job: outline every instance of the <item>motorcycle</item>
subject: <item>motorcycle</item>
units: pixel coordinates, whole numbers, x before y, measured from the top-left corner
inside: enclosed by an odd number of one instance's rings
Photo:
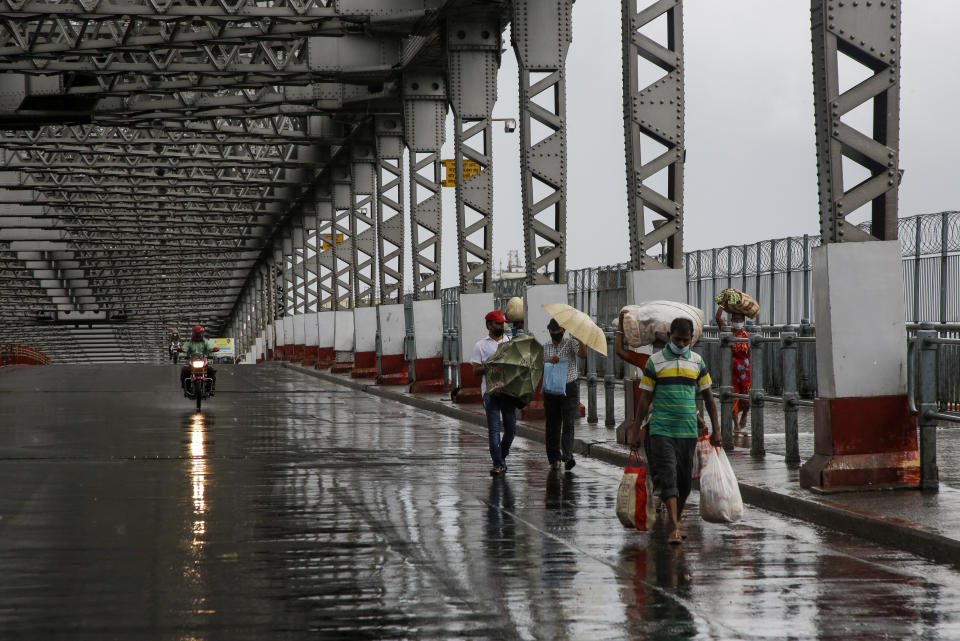
[[[208,359],[206,355],[194,354],[189,357],[189,378],[184,384],[184,389],[188,397],[196,401],[196,408],[197,412],[201,412],[202,401],[210,396],[213,380],[208,373]],[[218,351],[218,348],[213,348],[214,352]]]

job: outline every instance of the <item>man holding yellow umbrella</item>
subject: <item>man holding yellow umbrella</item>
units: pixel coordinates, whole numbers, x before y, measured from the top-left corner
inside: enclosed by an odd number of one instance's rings
[[[573,455],[574,423],[579,410],[579,374],[577,357],[585,358],[588,345],[606,356],[606,340],[602,331],[587,315],[566,304],[550,304],[542,306],[552,317],[547,327],[552,340],[543,346],[544,363],[560,366],[565,363],[565,386],[561,388],[548,388],[546,377],[544,381],[543,394],[546,423],[545,430],[546,451],[552,469],[559,470],[562,464],[568,470],[574,467],[576,463]],[[567,331],[572,337],[563,337]]]

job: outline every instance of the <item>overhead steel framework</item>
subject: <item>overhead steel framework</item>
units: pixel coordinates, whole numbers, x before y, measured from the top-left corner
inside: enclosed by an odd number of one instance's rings
[[[59,361],[164,359],[166,331],[199,323],[237,338],[243,351],[296,315],[402,302],[407,291],[427,310],[440,299],[442,214],[439,169],[448,107],[453,117],[455,212],[460,293],[490,292],[493,227],[493,116],[504,27],[509,23],[519,68],[521,191],[528,284],[563,283],[566,270],[566,55],[572,39],[573,0],[0,0],[0,342],[27,343]],[[899,173],[900,3],[811,0],[815,103],[822,237],[826,243],[895,238]],[[683,257],[684,85],[683,0],[621,0],[627,225],[632,270],[678,269]],[[865,79],[848,88],[840,77],[842,55],[869,71]],[[872,127],[862,132],[850,124],[863,105],[872,108]],[[869,175],[856,185],[844,172],[844,160],[860,165]]]
[[[446,110],[447,24],[480,11],[497,27],[487,39],[499,46],[499,27],[509,18],[509,2],[487,0],[0,0],[0,340],[28,340],[60,361],[163,358],[166,331],[199,323],[248,338],[285,315],[402,300],[404,289],[404,142],[413,148],[410,223],[415,251],[415,291],[429,298],[439,294],[439,152]],[[489,273],[489,237],[485,243],[480,273]],[[423,90],[404,85],[404,78],[424,78]]]

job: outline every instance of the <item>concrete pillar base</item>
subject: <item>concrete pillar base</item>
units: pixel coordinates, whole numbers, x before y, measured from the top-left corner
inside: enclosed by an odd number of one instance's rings
[[[301,361],[301,365],[307,367],[314,367],[318,360],[318,348],[315,346],[306,346],[303,357]]]
[[[409,379],[407,362],[404,359],[402,354],[396,355],[381,355],[380,360],[380,373],[376,379],[377,384],[390,385],[403,385],[407,384]]]
[[[292,354],[290,360],[297,362],[302,362],[306,357],[306,349],[307,349],[305,344],[299,344],[292,346]]]
[[[443,358],[424,358],[415,360],[413,365],[414,369],[414,380],[410,385],[409,391],[413,393],[442,393],[445,388],[443,373]]]
[[[335,363],[335,350],[331,347],[320,347],[317,351],[317,360],[314,367],[319,370],[328,369]]]
[[[335,350],[335,362],[331,365],[330,372],[334,374],[350,374],[354,368],[354,363],[353,359],[354,355],[353,351],[348,352],[339,350]]]
[[[365,352],[355,352],[354,355],[353,367],[350,372],[351,378],[374,378],[377,376],[376,361],[376,351],[367,351]]]
[[[453,397],[453,402],[461,404],[482,403],[481,384],[481,377],[474,376],[472,364],[467,363],[461,363],[460,368],[460,375],[461,387],[455,393]]]
[[[919,488],[920,469],[915,418],[910,412],[906,395],[859,397],[815,400],[815,454],[800,469],[800,487],[826,492],[872,489]]]

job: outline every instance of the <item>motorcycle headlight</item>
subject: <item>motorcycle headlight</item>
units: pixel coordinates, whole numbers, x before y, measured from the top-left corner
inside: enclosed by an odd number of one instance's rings
[[[198,369],[202,368],[204,365],[204,361],[202,360],[193,360],[191,363],[192,367]]]

